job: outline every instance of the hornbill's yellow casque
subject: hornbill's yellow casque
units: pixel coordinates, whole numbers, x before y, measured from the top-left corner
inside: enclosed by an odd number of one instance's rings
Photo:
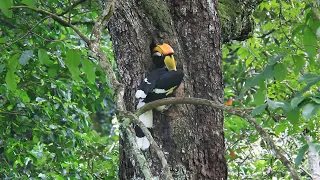
[[[171,46],[164,43],[156,46],[152,49],[152,56],[153,62],[156,67],[147,77],[142,80],[138,89],[135,96],[139,101],[137,108],[141,107],[145,104],[152,101],[164,98],[171,96],[173,92],[181,83],[184,75],[182,71],[177,71],[175,61],[173,56],[174,52]],[[150,146],[150,143],[144,134],[139,126],[135,126],[136,137],[138,146],[140,149],[145,150]],[[139,120],[142,121],[147,128],[152,128],[153,124],[153,116],[152,109],[139,116]],[[159,112],[164,110],[165,106],[161,106],[156,108]]]

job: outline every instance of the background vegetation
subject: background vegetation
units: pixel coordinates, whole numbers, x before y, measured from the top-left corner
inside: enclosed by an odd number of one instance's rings
[[[114,117],[113,90],[109,88],[108,79],[93,58],[80,37],[72,30],[61,25],[50,18],[30,9],[7,9],[12,6],[27,6],[40,9],[57,14],[76,26],[86,35],[90,35],[93,23],[99,14],[99,5],[94,1],[80,1],[76,3],[65,0],[38,1],[30,0],[0,0],[0,52],[0,167],[0,179],[7,179],[53,179],[84,179],[116,179],[119,161],[118,154],[118,122]],[[318,111],[320,106],[319,79],[319,59],[320,15],[317,2],[307,1],[266,0],[259,5],[254,14],[255,27],[251,38],[244,41],[229,41],[223,47],[223,66],[225,86],[225,100],[233,99],[232,106],[239,107],[253,108],[253,115],[295,165],[303,179],[309,179],[309,170],[305,153],[310,145],[315,145],[317,151],[320,151]],[[225,114],[226,154],[230,179],[265,179],[273,177],[280,179],[290,179],[288,172],[274,154],[267,149],[263,139],[259,135],[257,131],[241,118]],[[116,64],[113,58],[111,41],[106,30],[103,40],[103,49],[116,70]],[[312,137],[313,142],[307,142],[305,137]]]

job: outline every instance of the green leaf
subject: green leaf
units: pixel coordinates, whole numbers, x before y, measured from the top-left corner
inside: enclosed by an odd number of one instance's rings
[[[320,150],[320,143],[314,143],[315,149],[318,153]]]
[[[320,106],[320,105],[314,104],[315,103],[310,103],[308,104],[304,107],[304,108],[302,112],[302,114],[305,119],[309,119],[314,115],[316,114]]]
[[[87,59],[83,59],[82,62],[84,72],[87,74],[88,81],[91,83],[94,83],[95,81],[95,76],[96,78],[95,74],[94,65]]]
[[[67,56],[65,61],[68,68],[72,75],[72,77],[73,79],[78,81],[81,80],[79,76],[81,74],[78,65],[79,67],[81,56],[79,52],[73,49],[69,49],[67,53]]]
[[[38,57],[41,64],[44,64],[48,66],[52,65],[53,63],[49,58],[49,57],[46,51],[42,49],[41,48],[38,52]]]
[[[51,78],[55,77],[58,73],[58,67],[56,66],[50,66],[48,70],[48,74],[50,78]]]
[[[304,145],[300,148],[297,156],[295,160],[295,166],[298,167],[300,165],[305,153],[306,153],[307,149],[308,151],[309,146],[310,145],[306,144]]]
[[[279,107],[283,108],[284,104],[283,102],[271,101],[273,100],[267,99],[267,102],[270,107],[270,108],[275,109],[279,108]]]
[[[9,90],[13,91],[16,90],[17,86],[17,84],[15,80],[15,76],[14,71],[10,70],[9,70],[6,75],[6,76],[5,80]]]
[[[22,0],[21,3],[26,4],[26,5],[31,7],[34,8],[35,8],[35,5],[33,0]]]
[[[0,44],[6,43],[8,39],[8,37],[1,37],[0,40]]]
[[[294,55],[296,56],[293,56],[294,61],[295,59],[295,65],[294,72],[297,76],[300,72],[304,67],[306,62],[303,56],[299,55]]]
[[[20,54],[14,54],[9,60],[8,64],[8,68],[9,70],[16,71],[16,68],[18,64],[18,59],[20,56]]]
[[[302,96],[296,96],[298,97],[294,97],[291,101],[291,104],[292,108],[295,108],[306,98]]]
[[[265,94],[263,90],[258,90],[254,95],[254,102],[256,105],[260,105],[264,103],[265,99]]]
[[[13,0],[0,0],[0,8],[1,10],[7,17],[12,18],[12,10],[9,10],[10,7],[13,6]]]
[[[71,68],[78,68],[79,64],[80,64],[81,56],[79,52],[79,51],[73,49],[69,49],[67,53],[67,56],[65,61],[67,66]]]
[[[316,82],[320,80],[320,75],[314,74],[306,74],[304,75],[299,77],[298,82],[302,82],[303,81],[307,83],[311,83]]]
[[[320,37],[320,26],[317,30],[316,34],[319,39]]]
[[[303,41],[306,52],[308,52],[311,56],[312,57],[316,56],[317,52],[317,39],[315,35],[311,29],[307,27],[304,31],[304,34]]]
[[[311,98],[315,103],[320,104],[320,98],[315,97],[311,97]]]
[[[269,64],[272,65],[276,64],[276,63],[282,59],[283,55],[274,55],[276,56],[272,56],[272,57],[268,59]]]
[[[281,82],[281,81],[285,79],[288,71],[287,72],[287,68],[283,63],[279,63],[275,65],[274,68],[274,75],[276,79],[277,80]]]
[[[281,124],[279,124],[275,129],[275,134],[278,136],[280,133],[285,131],[288,125],[285,123]]]
[[[30,99],[27,93],[28,92],[26,92],[23,90],[17,90],[15,94],[17,97],[21,98],[23,103],[29,103],[30,101]]]
[[[23,52],[19,59],[19,63],[24,66],[26,65],[32,56],[33,54],[33,50],[27,50]]]
[[[267,104],[263,104],[261,105],[256,107],[252,112],[252,116],[255,116],[259,114],[263,111],[264,111],[267,106]]]
[[[300,114],[299,109],[296,108],[288,112],[286,112],[287,117],[291,124],[295,125],[296,124],[299,122]]]
[[[5,65],[4,64],[0,64],[0,73],[3,72]]]

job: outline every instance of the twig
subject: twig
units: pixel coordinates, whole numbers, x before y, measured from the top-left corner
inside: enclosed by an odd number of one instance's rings
[[[164,99],[158,100],[148,103],[136,111],[136,116],[138,116],[149,110],[153,109],[159,106],[173,104],[183,104],[204,105],[209,106],[213,108],[219,109],[246,119],[249,123],[255,127],[255,128],[268,144],[271,150],[275,152],[276,156],[288,169],[293,179],[297,180],[300,179],[296,170],[291,164],[289,160],[284,156],[282,150],[277,147],[272,139],[259,123],[247,113],[246,114],[246,110],[239,108],[235,108],[227,106],[210,100],[198,98],[166,98]]]
[[[151,149],[152,147],[156,152],[161,162],[162,166],[164,170],[164,174],[165,174],[167,180],[173,180],[172,174],[171,174],[169,165],[168,164],[164,154],[159,146],[155,141],[152,136],[150,132],[144,124],[140,121],[136,115],[130,112],[120,112],[121,116],[123,116],[129,118],[133,123],[138,125],[142,130],[145,135],[149,141],[151,145]]]
[[[89,47],[90,43],[90,42],[88,38],[75,26],[69,23],[57,15],[50,12],[46,11],[42,9],[34,8],[32,8],[28,6],[13,6],[8,9],[21,9],[19,8],[29,9],[38,12],[42,14],[47,15],[49,16],[62,25],[68,27],[72,28],[87,44]]]
[[[24,38],[33,31],[34,28],[36,27],[46,19],[49,17],[44,17],[46,18],[41,19],[37,24],[30,28],[30,30],[28,31],[23,35],[12,42],[9,44],[5,46],[9,47],[13,44],[19,41]]]
[[[75,25],[79,24],[83,24],[94,25],[95,22],[93,21],[71,21],[71,24]]]
[[[284,34],[288,41],[290,41],[299,49],[303,51],[304,51],[293,39],[289,38],[285,32],[284,33],[282,21],[282,17],[284,17],[282,13],[282,4],[279,0],[278,3],[280,4],[279,17],[280,28],[283,34]]]
[[[266,33],[261,35],[262,36],[258,36],[258,38],[264,38],[269,35],[273,33],[274,31],[275,33],[275,29],[272,29]]]
[[[40,35],[34,32],[30,32],[33,34],[37,36],[45,41],[50,42],[61,42],[64,40],[56,40],[54,39],[50,40],[52,39],[47,39]]]

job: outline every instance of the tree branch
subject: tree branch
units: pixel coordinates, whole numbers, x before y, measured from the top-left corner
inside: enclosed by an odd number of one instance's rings
[[[168,164],[164,154],[159,146],[155,141],[152,136],[150,132],[147,128],[139,119],[136,115],[130,112],[120,112],[121,116],[129,118],[133,123],[138,125],[142,130],[145,135],[149,141],[151,145],[151,149],[152,147],[156,152],[161,162],[162,166],[164,170],[164,174],[165,174],[167,180],[173,180],[172,174],[171,174],[169,165]]]
[[[126,132],[126,133],[128,137],[129,142],[132,148],[133,153],[136,157],[137,160],[139,164],[139,166],[143,174],[145,179],[153,179],[153,177],[149,168],[147,164],[147,161],[142,153],[139,149],[136,143],[135,139],[133,135],[128,129],[129,128],[125,128]]]
[[[255,127],[255,128],[267,143],[269,145],[270,149],[274,151],[276,155],[277,158],[287,167],[293,179],[297,180],[300,179],[296,170],[291,164],[291,163],[283,154],[282,150],[277,147],[272,139],[268,134],[256,120],[249,115],[249,114],[245,112],[250,110],[246,109],[236,108],[226,106],[224,105],[210,100],[198,98],[164,98],[166,99],[157,100],[146,104],[135,112],[136,116],[138,116],[149,110],[153,109],[159,106],[173,104],[184,104],[203,105],[210,106],[210,107],[222,110],[234,115],[236,115],[245,119],[252,125]]]
[[[90,43],[90,42],[88,38],[75,26],[69,23],[57,15],[50,12],[46,11],[42,9],[34,8],[32,8],[28,6],[13,6],[8,9],[21,9],[19,8],[29,9],[38,12],[42,14],[47,15],[49,16],[62,25],[68,27],[72,28],[87,44],[89,47]]]

